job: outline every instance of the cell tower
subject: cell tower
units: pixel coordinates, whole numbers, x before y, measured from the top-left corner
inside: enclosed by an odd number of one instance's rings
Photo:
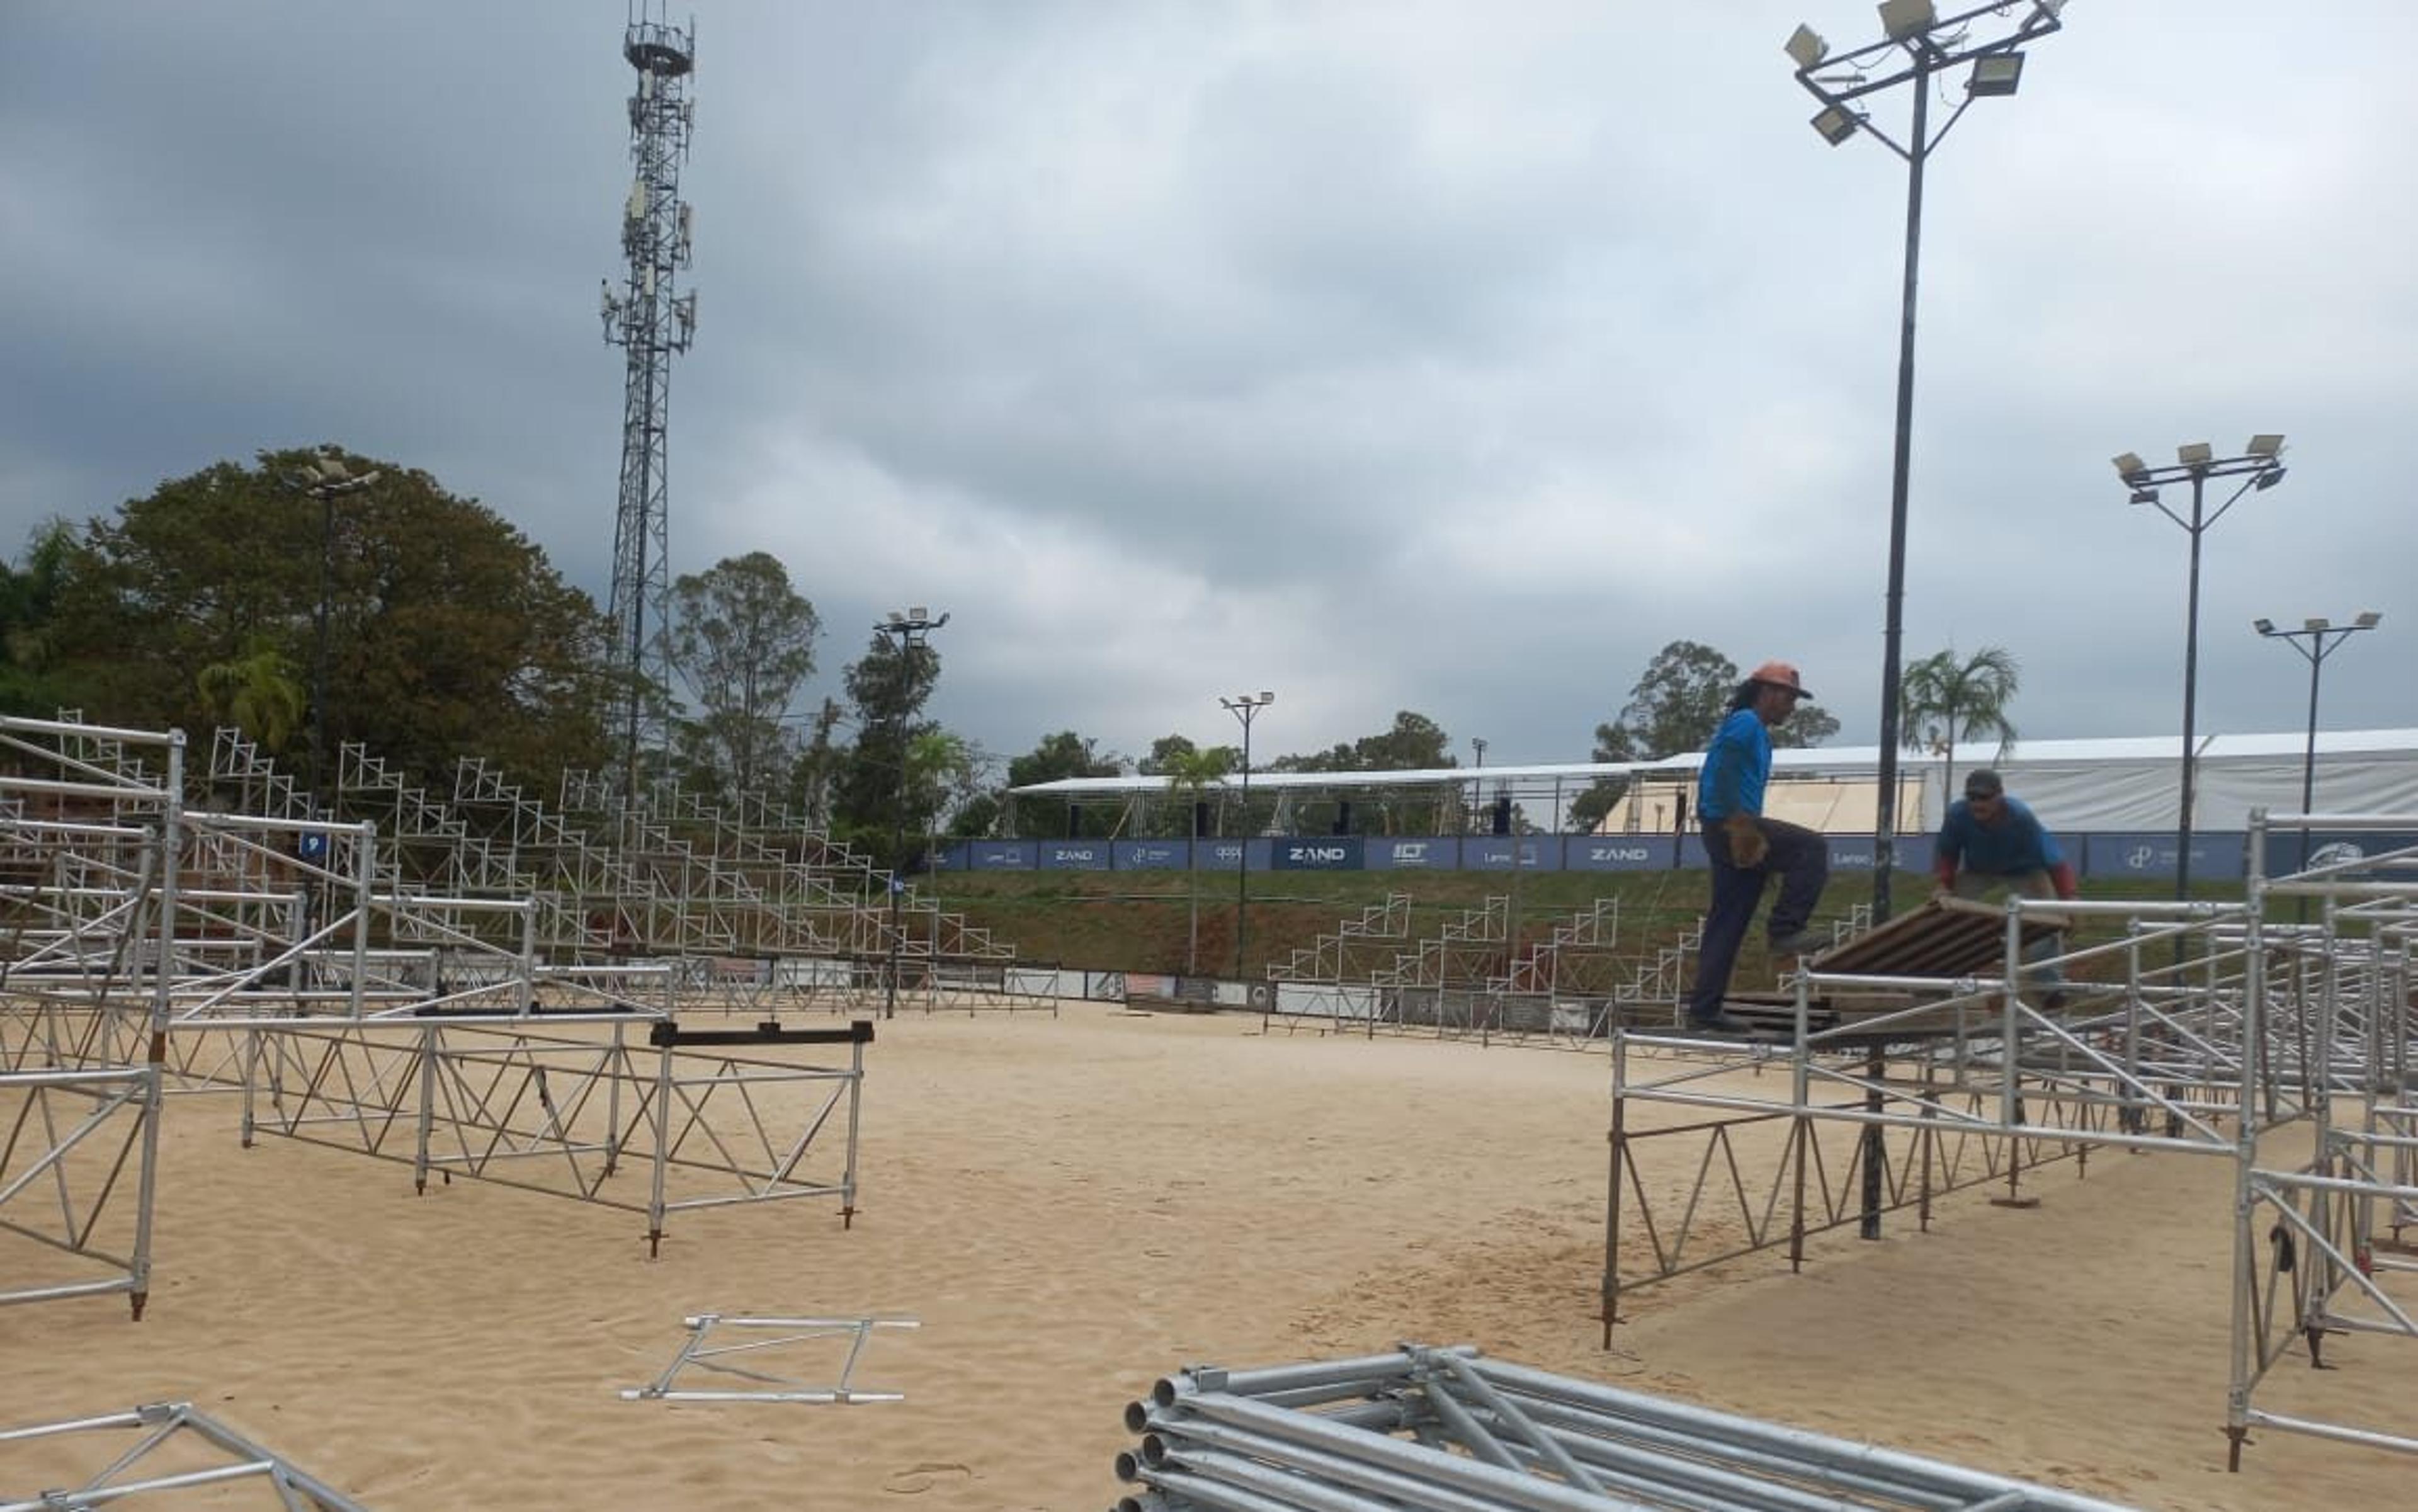
[[[610,603],[614,664],[631,679],[616,714],[625,744],[623,781],[635,788],[639,750],[664,734],[655,701],[669,685],[669,659],[666,637],[668,602],[666,426],[671,358],[688,349],[696,323],[696,294],[677,291],[678,276],[691,262],[691,207],[678,198],[678,172],[688,152],[695,110],[686,89],[694,66],[694,21],[686,30],[647,17],[643,3],[626,25],[623,54],[636,71],[636,87],[628,103],[635,177],[625,206],[621,235],[627,264],[624,287],[617,293],[606,279],[601,298],[604,340],[626,348],[625,415]]]

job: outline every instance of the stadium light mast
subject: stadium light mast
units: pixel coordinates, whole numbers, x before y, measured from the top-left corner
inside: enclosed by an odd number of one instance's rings
[[[2351,623],[2337,625],[2323,618],[2307,619],[2299,630],[2281,630],[2266,618],[2254,620],[2254,627],[2261,637],[2286,642],[2306,660],[2310,668],[2306,736],[2300,810],[2304,815],[2314,812],[2314,776],[2321,669],[2325,659],[2349,636],[2377,628],[2382,617],[2376,611],[2364,611]],[[2301,832],[2301,870],[2307,870],[2310,854],[2310,832],[2304,825]],[[2303,897],[2301,907],[2304,914],[2307,901]]]
[[[2176,465],[2151,468],[2137,453],[2124,452],[2112,459],[2113,467],[2129,491],[2129,504],[2152,506],[2187,532],[2190,538],[2184,666],[2176,898],[2189,898],[2196,753],[2195,748],[2197,636],[2202,536],[2248,492],[2268,490],[2284,480],[2287,471],[2280,459],[2285,436],[2264,432],[2252,437],[2241,455],[2219,459],[2209,442],[2180,445]],[[2192,494],[2188,520],[2161,501],[2161,487],[2188,482]],[[2203,498],[2208,481],[2232,478],[2243,480],[2212,513],[2206,511]]]
[[[1237,979],[1248,983],[1244,970],[1247,900],[1247,848],[1249,837],[1248,795],[1252,725],[1258,713],[1276,700],[1272,690],[1219,697],[1220,705],[1237,717],[1243,731],[1240,805],[1243,832],[1238,848],[1238,885],[1235,920],[1234,969]]]
[[[896,783],[894,808],[894,841],[888,887],[884,1019],[895,1018],[901,939],[900,911],[905,883],[903,875],[905,821],[909,803],[907,724],[902,695],[894,731]],[[936,620],[924,606],[916,606],[903,612],[893,610],[874,627],[877,634],[895,638],[901,691],[911,686],[914,654],[926,649],[928,633],[945,625],[950,616],[944,612]]]
[[[2058,30],[2064,0],[1997,0],[1942,19],[1932,0],[1886,0],[1877,7],[1885,38],[1840,55],[1812,28],[1800,24],[1783,45],[1800,84],[1823,104],[1810,124],[1832,146],[1868,133],[1905,161],[1908,169],[1885,612],[1874,887],[1875,920],[1889,918],[1896,841],[1905,542],[1908,509],[1918,278],[1925,165],[1930,155],[1975,99],[2013,96],[2024,68],[2023,46]],[[1903,144],[1875,124],[1857,102],[1903,84],[1911,86],[1912,123]],[[1935,77],[1969,65],[1963,97],[1935,130],[1929,115]]]

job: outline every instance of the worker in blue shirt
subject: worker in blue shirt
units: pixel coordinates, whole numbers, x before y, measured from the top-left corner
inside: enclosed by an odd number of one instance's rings
[[[1783,880],[1767,924],[1774,955],[1805,955],[1828,942],[1807,927],[1828,878],[1828,846],[1821,834],[1762,815],[1772,754],[1769,730],[1784,722],[1806,694],[1796,666],[1773,660],[1758,667],[1742,682],[1706,753],[1700,772],[1697,801],[1700,835],[1711,865],[1710,900],[1700,940],[1696,978],[1687,1006],[1691,1028],[1707,1032],[1737,1033],[1750,1027],[1725,1011],[1724,1002],[1736,960],[1769,877],[1776,871]]]
[[[1934,874],[1941,893],[1974,901],[2010,891],[2033,899],[2073,899],[2078,892],[2074,872],[2049,833],[2025,803],[2005,794],[2002,776],[1989,769],[1976,769],[1966,776],[1963,799],[1950,806],[1936,843]],[[2062,939],[2053,936],[2032,942],[2023,955],[2033,966],[2026,980],[2047,992],[2045,1007],[2062,1006],[2061,970],[2050,962],[2062,953]]]

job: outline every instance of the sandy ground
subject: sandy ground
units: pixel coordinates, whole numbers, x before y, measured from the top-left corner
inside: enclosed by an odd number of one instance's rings
[[[239,1149],[230,1097],[177,1099],[166,1123],[152,1308],[137,1324],[119,1297],[0,1308],[0,1427],[186,1397],[375,1507],[398,1512],[504,1506],[1104,1508],[1113,1501],[1123,1404],[1183,1362],[1260,1365],[1379,1350],[1400,1339],[1475,1343],[1503,1356],[2161,1508],[2403,1505],[2411,1467],[2386,1453],[2267,1434],[2238,1476],[2223,1474],[2230,1172],[2222,1161],[2108,1155],[2040,1174],[2038,1209],[1997,1209],[1971,1192],[1946,1200],[1927,1235],[1899,1217],[1880,1243],[1825,1237],[1803,1275],[1771,1253],[1642,1291],[1607,1353],[1599,1322],[1609,1076],[1603,1056],[1419,1041],[1258,1034],[1258,1022],[1071,1006],[1063,1017],[900,1017],[871,1046],[863,1138],[863,1210],[848,1230],[828,1202],[681,1214],[651,1262],[633,1214],[467,1181],[414,1197],[406,1168],[276,1139]],[[915,1317],[922,1329],[874,1337],[855,1382],[904,1391],[904,1402],[839,1406],[623,1402],[671,1360],[689,1313]],[[2282,1366],[2261,1402],[2280,1410],[2357,1413],[2409,1433],[2418,1420],[2418,1349],[2354,1337],[2330,1346],[2339,1371]],[[0,1446],[0,1501],[53,1482],[51,1449]]]

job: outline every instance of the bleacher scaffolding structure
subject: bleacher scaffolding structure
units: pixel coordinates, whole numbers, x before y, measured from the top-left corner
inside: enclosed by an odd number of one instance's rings
[[[220,732],[205,772],[189,771],[182,733],[114,729],[69,719],[0,718],[0,1237],[12,1246],[2,1302],[127,1292],[138,1319],[147,1299],[159,1113],[169,1092],[239,1094],[243,1142],[269,1134],[409,1164],[417,1190],[462,1176],[643,1213],[650,1249],[659,1249],[670,1214],[708,1206],[830,1198],[851,1222],[858,1190],[857,1137],[869,1021],[831,1028],[783,1027],[773,1010],[863,1008],[871,1000],[860,955],[891,937],[848,933],[887,914],[866,901],[877,874],[856,857],[808,860],[693,802],[625,817],[622,847],[601,845],[476,762],[465,762],[454,800],[434,798],[356,746],[344,750],[339,812],[321,811],[247,741]],[[1033,987],[1000,944],[923,905],[899,915],[917,930],[916,977],[926,1005],[1018,1005]],[[750,1027],[717,1028],[698,1014],[751,1009]],[[839,951],[836,981],[816,972],[817,950]],[[16,1263],[17,1246],[51,1257],[43,1265]],[[614,948],[623,924],[639,949]]]
[[[2257,1428],[2418,1453],[2406,1406],[2372,1399],[2372,1420],[2347,1423],[2262,1407],[2257,1397],[2296,1345],[2319,1365],[2325,1339],[2344,1335],[2418,1338],[2418,1255],[2400,1236],[2418,1216],[2418,1084],[2411,1079],[2410,941],[2418,929],[2418,848],[2329,848],[2303,870],[2270,876],[2268,857],[2291,853],[2303,832],[2407,836],[2418,816],[2254,812],[2243,901],[2008,901],[2002,910],[1946,904],[1806,963],[1779,1001],[1731,1003],[1765,1027],[1757,1039],[1715,1039],[1616,1027],[1601,1321],[1607,1348],[1622,1299],[1635,1289],[1714,1263],[1783,1246],[1792,1269],[1803,1266],[1811,1236],[1854,1223],[1870,1238],[1887,1212],[1913,1207],[1928,1228],[1936,1197],[1961,1186],[2003,1183],[2003,1201],[2025,1202],[2024,1175],[2043,1164],[2111,1150],[2216,1156],[2235,1167],[2231,1351],[2225,1421],[2232,1469]],[[1658,1191],[1640,1148],[1687,1144],[1691,1183]],[[2113,927],[2116,938],[2053,943],[2046,962],[2025,955],[2085,922]],[[2303,924],[2285,915],[2311,903],[2317,916]],[[1678,1123],[1651,1116],[1654,1107],[1681,1108]]]

